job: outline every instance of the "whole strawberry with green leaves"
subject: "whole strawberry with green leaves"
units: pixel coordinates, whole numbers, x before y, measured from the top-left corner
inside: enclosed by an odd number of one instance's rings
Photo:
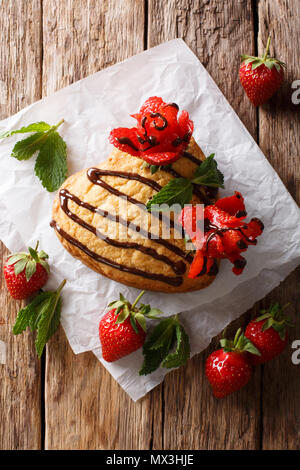
[[[47,260],[49,255],[42,250],[38,252],[39,241],[34,249],[29,247],[27,252],[20,252],[9,255],[4,265],[3,272],[4,270],[4,276],[9,293],[15,299],[25,299],[37,292],[44,286],[48,279],[50,270]]]
[[[284,78],[284,69],[286,66],[283,62],[273,57],[269,57],[270,38],[269,36],[265,53],[263,57],[258,57],[243,55],[241,57],[242,62],[239,73],[241,83],[248,97],[255,107],[262,104],[269,100],[282,85]]]
[[[245,331],[245,335],[255,346],[259,350],[260,354],[259,356],[252,356],[250,359],[252,364],[255,365],[264,363],[272,359],[281,353],[287,345],[288,337],[287,327],[293,326],[289,318],[285,314],[279,303],[276,303],[267,310],[262,310],[259,317],[249,323]]]
[[[205,374],[211,385],[214,396],[219,399],[239,390],[249,382],[253,372],[253,368],[249,360],[249,356],[261,354],[252,343],[239,329],[236,334],[234,340],[221,339],[220,343],[222,348],[210,354],[206,361],[205,370]]]
[[[145,291],[142,291],[132,305],[121,293],[119,300],[111,302],[109,306],[114,308],[110,310],[101,318],[99,326],[99,335],[102,347],[102,354],[104,359],[108,362],[114,362],[142,347],[146,338],[146,321],[145,317],[154,318],[162,312],[157,309],[151,309],[150,306],[141,304],[138,309],[137,304]]]

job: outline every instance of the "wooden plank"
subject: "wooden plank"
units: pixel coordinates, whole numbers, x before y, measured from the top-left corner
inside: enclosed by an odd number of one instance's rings
[[[2,281],[0,296],[0,339],[7,344],[7,353],[6,364],[0,364],[0,448],[9,450],[20,449],[39,449],[41,445],[41,400],[40,363],[36,356],[32,334],[25,333],[19,337],[14,337],[11,332],[18,309],[22,306],[21,302],[14,302],[7,293],[4,282]],[[1,0],[0,32],[0,118],[2,119],[39,99],[41,94],[41,0],[18,0]],[[0,247],[1,273],[3,268],[3,261],[9,253],[2,243]]]
[[[250,132],[255,137],[257,133],[257,122],[255,109],[250,106],[239,82],[238,75],[241,53],[254,53],[254,22],[251,2],[246,0],[221,2],[216,0],[210,2],[182,0],[169,0],[162,3],[158,0],[149,0],[149,23],[148,42],[150,47],[176,37],[182,37],[203,63]],[[260,436],[260,371],[258,370],[248,387],[236,394],[222,401],[215,401],[204,376],[204,362],[209,353],[218,347],[217,338],[204,353],[195,357],[186,367],[167,375],[164,386],[164,449],[244,449],[259,448]],[[244,323],[251,313],[236,322],[232,327],[232,331]]]
[[[252,135],[256,138],[257,124],[255,109],[251,107],[239,82],[238,75],[240,63],[240,54],[245,53],[253,54],[255,49],[254,38],[254,23],[252,5],[251,0],[229,0],[225,2],[217,0],[207,2],[202,0],[167,0],[163,2],[156,0],[149,0],[148,47],[152,47],[165,41],[179,37],[183,39],[199,58]]]
[[[146,449],[152,446],[153,425],[156,432],[161,435],[161,388],[134,404],[91,353],[74,356],[61,329],[50,342],[47,350],[46,383],[46,428],[45,445],[46,449]],[[87,75],[143,50],[144,38],[144,2],[137,0],[115,1],[79,0],[44,0],[43,6],[44,20],[44,38],[43,91],[47,94]]]
[[[269,33],[272,37],[271,46],[271,54],[286,62],[288,67],[285,84],[279,93],[267,104],[261,107],[259,113],[259,134],[260,146],[298,204],[300,200],[300,171],[299,160],[300,146],[299,123],[299,106],[292,103],[291,96],[294,90],[290,87],[292,82],[300,77],[299,57],[298,53],[300,44],[298,32],[300,27],[300,3],[296,0],[278,2],[268,1],[259,2],[259,53],[263,52]],[[263,449],[300,449],[299,437],[300,433],[300,420],[299,397],[300,381],[299,366],[293,365],[291,359],[292,351],[291,346],[292,340],[300,338],[299,308],[300,302],[299,288],[300,272],[299,268],[265,299],[264,305],[268,306],[271,302],[280,301],[283,305],[290,302],[287,311],[292,317],[296,326],[290,333],[290,339],[287,349],[279,358],[264,366],[263,385]]]

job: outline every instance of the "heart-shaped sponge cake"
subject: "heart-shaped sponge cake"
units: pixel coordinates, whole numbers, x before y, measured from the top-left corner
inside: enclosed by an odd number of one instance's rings
[[[163,237],[163,232],[166,221],[165,216],[156,213],[155,238],[151,237],[153,225],[153,218],[146,208],[147,201],[172,179],[179,176],[192,177],[198,164],[206,158],[192,137],[187,150],[181,158],[169,166],[159,170],[154,175],[141,159],[130,155],[115,148],[107,160],[95,167],[78,172],[67,179],[61,188],[54,202],[52,225],[64,247],[74,256],[95,271],[118,282],[141,289],[166,292],[183,292],[201,289],[208,286],[214,279],[216,270],[210,275],[206,275],[191,280],[188,276],[189,267],[193,259],[193,253],[186,250],[184,237],[178,235],[181,228],[176,220],[172,221],[168,238]],[[209,204],[215,201],[216,193],[209,191],[206,187],[195,186],[192,204],[201,203]]]

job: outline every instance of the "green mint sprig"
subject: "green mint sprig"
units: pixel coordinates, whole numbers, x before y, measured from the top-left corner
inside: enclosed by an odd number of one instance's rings
[[[166,204],[166,206],[170,206],[174,204],[178,204],[182,207],[191,201],[193,192],[193,184],[224,188],[224,176],[218,168],[217,163],[214,159],[215,154],[211,154],[200,164],[191,179],[181,177],[173,179],[148,201],[147,206],[148,211],[161,211],[160,205]]]
[[[50,192],[56,191],[66,179],[67,175],[67,161],[66,144],[57,131],[58,127],[64,122],[63,118],[58,124],[52,126],[42,121],[30,124],[17,130],[4,132],[0,134],[0,139],[9,137],[16,134],[32,133],[30,136],[17,142],[14,146],[11,155],[13,157],[20,161],[27,160],[38,152],[35,167],[35,172],[44,187]]]
[[[186,363],[190,356],[190,345],[188,336],[179,320],[178,314],[160,321],[152,331],[144,344],[143,349],[144,361],[138,375],[147,375],[151,373],[161,366],[165,368],[171,368],[178,367]]]
[[[33,301],[24,308],[19,311],[15,324],[13,328],[13,333],[17,335],[21,334],[28,326],[33,331],[37,331],[35,343],[37,354],[39,358],[41,357],[45,346],[49,339],[56,331],[59,325],[62,305],[61,292],[67,280],[64,280],[56,291],[42,292],[37,294]]]

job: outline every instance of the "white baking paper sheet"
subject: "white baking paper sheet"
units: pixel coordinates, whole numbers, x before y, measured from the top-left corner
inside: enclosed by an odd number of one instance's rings
[[[135,125],[135,121],[130,117],[149,96],[157,95],[188,110],[195,125],[194,137],[206,155],[215,152],[218,163],[225,176],[226,189],[220,193],[227,196],[237,189],[244,195],[249,217],[257,216],[265,223],[265,230],[256,247],[250,247],[246,255],[248,263],[242,276],[232,274],[230,262],[222,261],[220,272],[212,285],[202,291],[180,294],[146,293],[143,301],[161,309],[168,315],[183,311],[182,320],[190,334],[193,354],[202,351],[216,334],[275,287],[300,263],[300,211],[280,179],[201,63],[181,39],[177,39],[151,49],[75,83],[32,105],[0,123],[0,129],[10,130],[41,120],[54,124],[64,117],[65,123],[59,129],[68,146],[69,174],[105,160],[112,148],[108,141],[109,132],[114,127]],[[22,250],[40,239],[40,247],[49,253],[52,273],[47,289],[55,288],[65,277],[68,281],[63,291],[63,304],[62,324],[74,353],[92,350],[114,377],[135,401],[161,382],[168,370],[160,370],[146,377],[139,377],[138,372],[143,354],[139,351],[113,364],[107,364],[101,358],[98,334],[98,322],[108,303],[121,292],[132,301],[138,291],[98,275],[70,256],[62,247],[49,223],[51,219],[51,207],[54,195],[44,190],[34,174],[34,158],[28,161],[20,162],[10,157],[10,151],[20,135],[0,142],[0,238],[11,251]]]

